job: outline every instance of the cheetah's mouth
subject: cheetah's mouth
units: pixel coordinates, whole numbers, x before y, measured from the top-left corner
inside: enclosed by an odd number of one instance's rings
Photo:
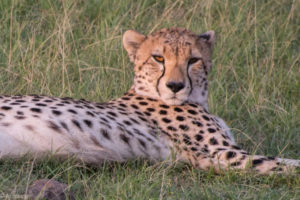
[[[167,98],[163,99],[164,102],[170,105],[182,105],[186,100],[186,98],[180,98],[174,94],[172,97]]]

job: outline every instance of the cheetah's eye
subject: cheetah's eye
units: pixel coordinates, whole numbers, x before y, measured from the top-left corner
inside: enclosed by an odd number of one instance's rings
[[[160,63],[164,63],[164,58],[161,56],[158,55],[154,55],[152,56],[155,60],[156,61]]]
[[[188,64],[189,65],[191,65],[199,61],[200,59],[201,58],[193,57],[189,59]]]

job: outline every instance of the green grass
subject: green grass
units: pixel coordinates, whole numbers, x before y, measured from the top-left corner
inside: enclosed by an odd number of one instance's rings
[[[248,151],[268,155],[300,159],[300,44],[300,2],[295,0],[267,1],[243,0],[201,0],[168,0],[164,1],[152,0],[131,1],[127,0],[60,1],[56,0],[26,0],[20,1],[2,0],[0,6],[0,94],[44,94],[56,96],[68,96],[102,102],[119,96],[128,90],[132,82],[133,74],[132,66],[121,44],[122,34],[128,29],[135,29],[146,34],[164,27],[184,27],[199,33],[213,29],[217,34],[217,40],[214,50],[213,61],[214,65],[210,75],[210,88],[209,103],[211,112],[220,116],[232,127],[238,143]],[[28,185],[38,178],[53,178],[69,184],[78,199],[300,199],[300,177],[290,176],[262,176],[232,172],[220,175],[195,169],[188,165],[178,164],[149,164],[145,161],[134,161],[124,164],[112,164],[94,168],[67,161],[61,163],[50,158],[38,163],[27,159],[20,161],[0,161],[0,199],[12,199],[24,193]]]

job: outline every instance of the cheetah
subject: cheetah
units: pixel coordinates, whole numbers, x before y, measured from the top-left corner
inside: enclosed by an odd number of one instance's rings
[[[134,75],[133,85],[128,92],[118,99],[103,103],[97,103],[69,98],[61,98],[38,95],[20,96],[0,96],[0,158],[18,158],[25,155],[29,155],[40,158],[50,153],[57,157],[66,157],[71,156],[86,163],[99,165],[104,162],[125,162],[131,159],[144,158],[154,162],[168,159],[174,152],[178,160],[191,163],[194,167],[205,170],[213,169],[217,172],[229,169],[247,170],[251,169],[261,174],[286,173],[300,166],[299,160],[282,159],[257,155],[251,155],[236,144],[225,122],[221,119],[209,113],[207,107],[207,94],[208,82],[207,77],[212,64],[211,59],[212,50],[215,39],[215,34],[212,30],[202,34],[196,34],[183,28],[172,28],[161,30],[146,36],[130,29],[123,35],[123,44],[134,67]]]

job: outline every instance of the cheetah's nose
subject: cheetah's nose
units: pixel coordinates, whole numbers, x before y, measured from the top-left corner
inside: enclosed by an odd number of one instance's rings
[[[185,87],[185,84],[182,82],[176,82],[173,81],[166,83],[166,86],[170,89],[175,93],[176,93]]]

